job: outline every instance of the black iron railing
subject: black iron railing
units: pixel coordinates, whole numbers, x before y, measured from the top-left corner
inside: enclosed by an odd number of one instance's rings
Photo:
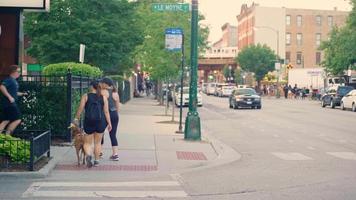
[[[51,132],[50,130],[44,131],[32,130],[34,131],[24,131],[17,133],[12,137],[1,134],[0,137],[0,167],[10,169],[10,168],[25,167],[29,168],[27,169],[33,172],[35,163],[41,159],[44,156],[50,157]]]

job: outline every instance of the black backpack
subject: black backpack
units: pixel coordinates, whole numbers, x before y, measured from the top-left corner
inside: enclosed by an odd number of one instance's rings
[[[103,117],[103,107],[101,103],[100,104],[100,99],[96,94],[94,98],[94,94],[91,99],[88,95],[88,99],[85,112],[85,119],[89,121],[98,121],[102,119]]]

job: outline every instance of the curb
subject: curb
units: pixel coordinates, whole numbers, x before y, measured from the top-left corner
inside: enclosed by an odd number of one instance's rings
[[[52,171],[61,159],[63,157],[62,155],[66,154],[70,149],[70,147],[55,147],[51,146],[51,151],[54,152],[56,151],[56,155],[52,155],[51,158],[47,164],[38,171],[18,172],[0,172],[0,177],[3,178],[14,178],[21,179],[19,178],[32,179],[38,179],[47,177]],[[54,149],[58,149],[57,151]]]
[[[213,160],[211,160],[204,164],[196,167],[192,167],[180,170],[177,170],[183,173],[192,172],[215,167],[228,164],[239,160],[242,158],[242,155],[232,148],[224,143],[217,139],[213,136],[203,129],[202,130],[203,134],[204,133],[202,142],[203,141],[205,141],[209,143],[217,155],[217,157]]]

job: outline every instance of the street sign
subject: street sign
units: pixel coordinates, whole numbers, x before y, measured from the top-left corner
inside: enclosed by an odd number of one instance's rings
[[[154,3],[153,5],[152,3],[152,10],[157,12],[161,12],[165,11],[170,12],[189,12],[190,5],[186,3],[178,4],[159,3],[158,3]]]
[[[85,45],[84,44],[80,44],[80,47],[79,60],[80,63],[84,63],[85,48]]]
[[[165,30],[165,48],[170,51],[181,51],[183,39],[183,30],[180,28],[169,28]]]

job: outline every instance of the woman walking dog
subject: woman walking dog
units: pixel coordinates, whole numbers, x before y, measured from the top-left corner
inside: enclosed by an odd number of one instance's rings
[[[74,119],[77,124],[84,109],[85,109],[84,128],[85,135],[84,136],[84,150],[87,156],[86,158],[87,166],[90,167],[98,165],[99,163],[101,148],[101,141],[105,130],[107,127],[110,132],[112,129],[107,98],[103,97],[101,88],[98,80],[90,82],[90,92],[82,96],[79,107],[77,111],[75,119]],[[92,163],[92,144],[94,140],[94,163]]]
[[[114,161],[118,161],[119,160],[118,153],[118,144],[117,137],[116,137],[119,120],[119,114],[120,100],[118,92],[115,86],[114,87],[114,83],[110,78],[106,78],[106,77],[101,80],[102,86],[104,90],[102,90],[102,95],[107,98],[108,102],[109,108],[110,117],[112,125],[112,129],[109,132],[112,148],[112,154],[109,158]]]

